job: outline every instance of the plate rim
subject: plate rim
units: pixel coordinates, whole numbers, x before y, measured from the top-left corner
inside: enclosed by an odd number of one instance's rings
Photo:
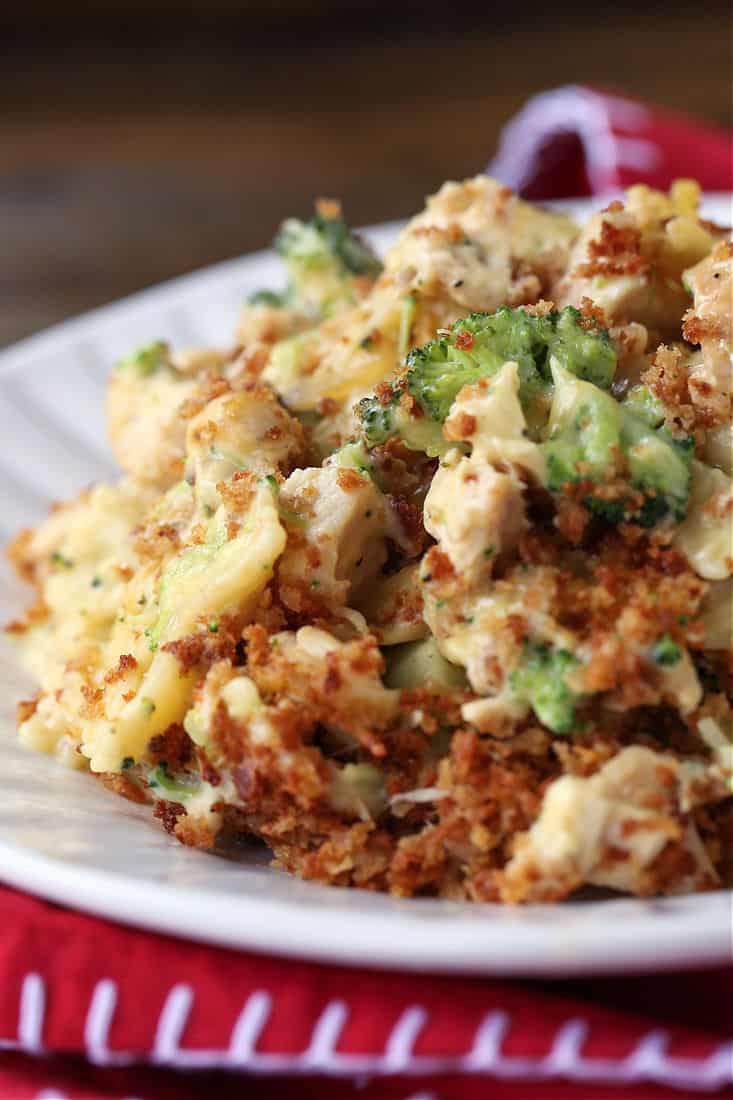
[[[644,922],[641,934],[638,921],[625,933],[625,921],[609,921],[614,931],[600,946],[596,922],[578,925],[572,946],[562,921],[545,924],[541,935],[522,922],[521,909],[515,910],[517,921],[454,923],[460,940],[446,949],[436,945],[451,914],[436,918],[435,927],[421,936],[420,907],[436,899],[399,899],[415,913],[376,913],[325,907],[303,912],[297,901],[199,891],[195,888],[135,878],[127,873],[76,866],[0,840],[0,881],[46,900],[130,926],[214,946],[349,967],[424,973],[556,978],[652,973],[713,968],[733,960],[733,891],[724,890],[672,899],[648,899],[658,908],[667,900],[684,910]],[[723,914],[727,902],[730,920],[706,924],[707,936],[700,936],[699,899],[712,900]],[[622,898],[596,902],[565,902],[564,910],[589,904],[612,918],[612,909],[645,904],[644,899]],[[521,960],[511,948],[528,927],[534,933],[521,942]],[[349,923],[350,945],[345,951],[340,945],[345,923]],[[404,936],[389,936],[395,922],[400,922]],[[503,910],[504,906],[467,902],[461,904]],[[681,925],[689,937],[680,955]],[[145,890],[145,912],[141,911],[140,890]],[[310,884],[316,889],[340,889]],[[525,907],[537,913],[542,906]],[[404,948],[409,936],[409,955]]]

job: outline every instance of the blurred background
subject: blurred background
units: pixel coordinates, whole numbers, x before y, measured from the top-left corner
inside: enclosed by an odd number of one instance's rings
[[[0,244],[0,346],[63,318],[177,274],[266,245],[284,214],[307,215],[315,195],[339,196],[352,225],[412,214],[445,178],[469,176],[487,166],[503,126],[529,96],[543,89],[571,82],[596,83],[728,126],[732,125],[730,3],[644,5],[623,0],[577,6],[526,1],[518,5],[401,3],[203,0],[187,5],[164,0],[20,0],[0,10]]]

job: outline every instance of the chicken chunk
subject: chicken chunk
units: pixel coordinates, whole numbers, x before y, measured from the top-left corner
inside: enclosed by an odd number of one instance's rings
[[[664,335],[677,336],[680,316],[688,300],[683,281],[684,270],[708,253],[714,239],[695,214],[699,188],[683,183],[674,187],[669,197],[641,186],[630,189],[626,207],[618,201],[590,218],[573,250],[568,269],[553,289],[552,296],[558,305],[580,305],[584,297],[592,299],[611,323],[637,322]]]
[[[709,256],[685,272],[685,280],[693,295],[693,307],[684,315],[683,334],[688,342],[701,345],[702,361],[691,373],[688,383],[692,401],[708,412],[711,419],[719,423],[729,423],[731,418],[731,400],[733,377],[733,328],[731,316],[733,301],[733,289],[731,283],[731,270],[733,266],[733,244],[725,242],[718,245]]]
[[[386,270],[421,295],[440,300],[457,317],[470,310],[493,311],[502,303],[519,304],[537,301],[566,265],[570,246],[578,232],[571,219],[526,204],[495,180],[481,176],[461,183],[447,183],[427,203],[426,209],[409,223],[386,260]]]
[[[183,468],[186,440],[186,421],[181,412],[183,404],[195,394],[202,379],[211,372],[217,374],[223,371],[226,360],[225,354],[214,350],[188,355],[174,355],[166,343],[159,342],[137,351],[120,363],[110,376],[107,395],[107,419],[108,433],[114,454],[122,469],[140,483],[164,490],[181,478]]]
[[[722,797],[725,787],[721,771],[634,745],[623,750],[590,778],[566,774],[552,783],[546,793],[538,820],[528,832],[518,837],[514,855],[501,878],[500,894],[505,901],[543,901],[561,897],[584,884],[608,887],[633,894],[678,893],[714,887],[718,879],[688,813],[693,806]]]
[[[369,477],[352,469],[331,465],[326,467],[295,470],[280,488],[281,508],[289,528],[288,544],[279,566],[279,580],[283,597],[295,611],[307,606],[339,608],[358,595],[359,589],[378,573],[387,556],[385,537],[392,523],[386,500]]]

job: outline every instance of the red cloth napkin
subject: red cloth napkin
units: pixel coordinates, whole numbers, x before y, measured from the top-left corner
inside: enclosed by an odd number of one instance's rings
[[[502,132],[497,153],[487,171],[530,199],[549,199],[603,194],[640,182],[665,190],[675,178],[694,176],[705,191],[729,191],[733,186],[733,147],[729,133],[692,117],[680,115],[610,92],[583,86],[565,86],[532,97]]]
[[[308,963],[207,947],[119,926],[0,887],[0,1096],[7,1099],[70,1100],[188,1097],[233,1097],[383,1100],[548,1100],[631,1095],[639,1100],[727,1091],[733,1082],[732,969],[640,978],[529,982],[387,973]]]
[[[374,972],[285,960],[207,947],[115,925],[0,888],[0,1100],[312,1100],[612,1100],[733,1094],[733,969],[651,977],[555,982],[523,982]],[[534,98],[507,127],[490,171],[532,199],[606,192],[638,180],[663,188],[679,175],[695,175],[707,191],[731,188],[731,147],[728,133],[590,88],[563,88]]]

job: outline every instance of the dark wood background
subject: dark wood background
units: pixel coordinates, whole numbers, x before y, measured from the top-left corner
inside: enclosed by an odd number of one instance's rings
[[[653,6],[603,0],[581,8],[525,2],[516,9],[455,4],[450,23],[426,3],[236,3],[232,0],[204,0],[194,5],[115,0],[107,4],[30,2],[0,17],[0,346],[62,318],[190,269],[265,245],[283,214],[307,212],[314,195],[339,195],[353,224],[408,215],[446,177],[462,177],[486,166],[502,126],[528,96],[544,88],[575,81],[609,85],[727,126],[732,123],[729,3]]]

